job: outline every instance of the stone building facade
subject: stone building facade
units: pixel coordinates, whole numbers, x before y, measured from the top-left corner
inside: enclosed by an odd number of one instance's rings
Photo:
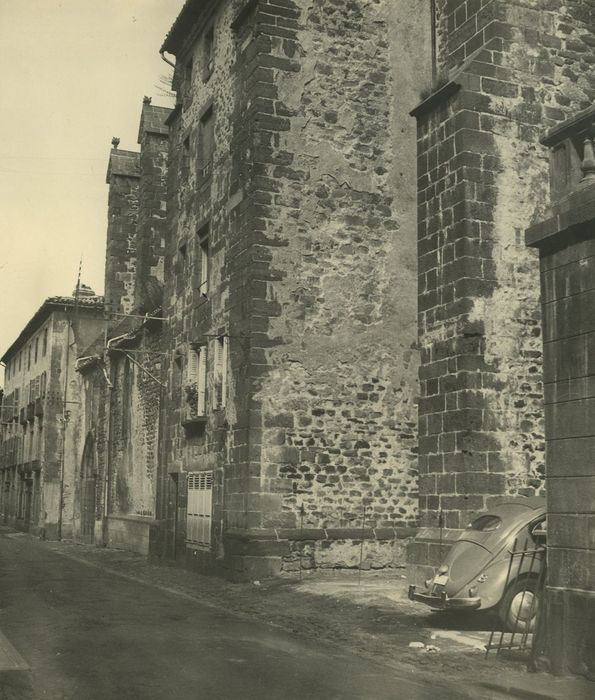
[[[399,556],[401,540],[417,519],[416,436],[415,179],[413,125],[406,113],[430,75],[430,17],[407,12],[408,3],[284,0],[202,2],[188,0],[165,41],[162,54],[175,56],[174,84],[179,102],[170,119],[170,170],[164,307],[171,346],[165,391],[163,447],[169,509],[163,554],[200,568],[217,567],[234,577],[274,573],[303,566],[357,566],[360,549],[355,540],[366,539],[364,558],[376,566],[391,565]]]
[[[105,282],[105,330],[82,354],[77,363],[83,403],[77,426],[81,436],[77,456],[76,507],[74,515],[75,539],[128,549],[148,554],[151,542],[156,536],[156,512],[162,357],[161,311],[164,270],[165,219],[168,146],[168,129],[165,122],[171,110],[152,105],[150,98],[144,98],[139,129],[140,152],[120,150],[117,138],[110,153],[107,177],[109,187]]]
[[[448,539],[468,523],[470,514],[489,505],[491,499],[504,495],[532,495],[543,491],[545,473],[541,329],[536,255],[524,247],[524,229],[543,214],[547,191],[547,153],[538,140],[543,130],[593,101],[595,82],[593,67],[593,9],[590,3],[519,0],[445,0],[435,4],[436,87],[413,112],[418,124],[418,189],[419,303],[418,326],[421,351],[419,420],[419,490],[421,530],[410,553],[412,561],[425,565],[437,563],[439,536]]]
[[[544,372],[547,463],[548,545],[546,591],[538,649],[549,662],[550,668],[557,673],[574,672],[595,679],[595,498],[595,482],[593,420],[595,361],[595,322],[593,301],[595,286],[595,158],[593,149],[595,108],[590,107],[549,132],[543,141],[551,150],[551,207],[544,219],[527,230],[527,244],[539,250],[543,318]]]
[[[74,505],[74,458],[78,436],[75,428],[80,411],[81,396],[74,368],[77,355],[103,329],[103,299],[82,285],[72,297],[51,297],[45,301],[1,358],[5,366],[5,384],[0,417],[0,516],[2,522],[48,539],[71,537]]]

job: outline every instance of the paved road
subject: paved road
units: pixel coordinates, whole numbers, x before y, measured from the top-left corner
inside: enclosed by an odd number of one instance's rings
[[[154,587],[126,580],[50,551],[45,544],[28,537],[0,531],[0,670],[0,700],[19,700],[182,700],[230,698],[295,700],[322,699],[410,700],[464,698],[464,693],[434,685],[427,679],[416,679],[314,640],[305,640],[258,622],[250,622]],[[6,670],[12,661],[18,666],[18,654],[31,669]]]

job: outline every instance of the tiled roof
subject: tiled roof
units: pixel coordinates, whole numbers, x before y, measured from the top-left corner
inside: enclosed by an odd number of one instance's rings
[[[112,175],[116,175],[130,177],[140,177],[140,153],[113,148],[110,153],[108,168],[106,178],[106,182],[109,184]]]
[[[161,50],[169,53],[176,54],[187,35],[188,31],[192,28],[199,18],[207,4],[207,0],[187,0],[167,35],[163,43]]]

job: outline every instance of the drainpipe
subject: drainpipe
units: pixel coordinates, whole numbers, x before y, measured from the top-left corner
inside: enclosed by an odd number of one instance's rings
[[[176,65],[165,56],[165,50],[161,49],[159,53],[163,61],[173,68],[175,69]]]

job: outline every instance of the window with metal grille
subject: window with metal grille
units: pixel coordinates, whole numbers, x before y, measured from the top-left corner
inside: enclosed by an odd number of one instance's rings
[[[213,471],[189,473],[187,483],[187,509],[186,540],[195,544],[210,546],[211,542],[212,498]]]

